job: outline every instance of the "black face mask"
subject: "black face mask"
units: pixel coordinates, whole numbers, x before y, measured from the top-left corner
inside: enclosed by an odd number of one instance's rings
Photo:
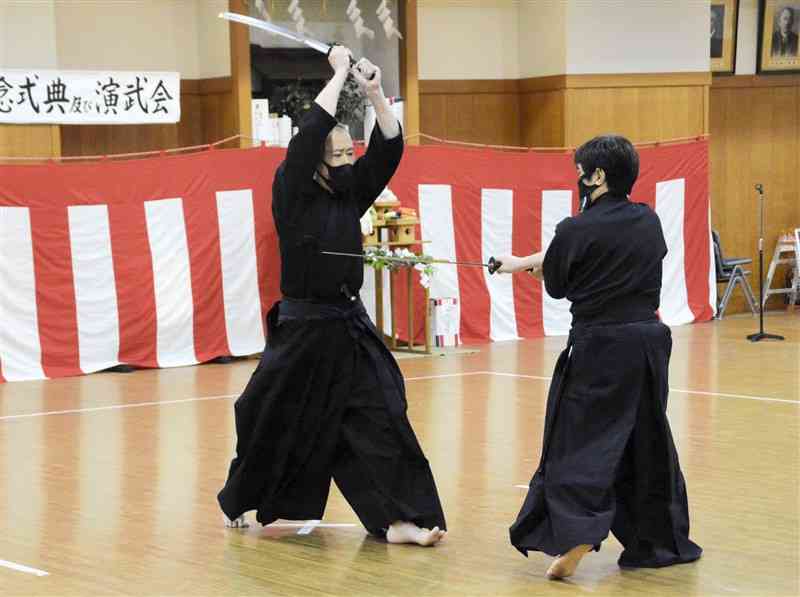
[[[335,167],[324,162],[328,170],[328,177],[322,177],[335,193],[340,194],[344,194],[348,193],[352,186],[353,182],[353,167],[350,163]]]
[[[580,202],[579,212],[582,212],[588,209],[592,202],[591,198],[591,194],[596,190],[597,186],[595,185],[588,185],[583,182],[583,179],[588,177],[579,177],[577,184]]]

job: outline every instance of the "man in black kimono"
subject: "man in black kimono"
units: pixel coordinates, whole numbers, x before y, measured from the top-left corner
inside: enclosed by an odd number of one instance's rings
[[[431,470],[406,416],[407,405],[402,374],[357,297],[363,281],[362,261],[323,255],[319,251],[362,252],[362,240],[359,219],[389,182],[404,152],[400,126],[382,92],[380,70],[364,59],[350,69],[350,51],[336,45],[328,56],[335,74],[318,96],[288,148],[286,158],[274,175],[272,211],[280,242],[282,300],[274,305],[267,316],[268,340],[261,361],[235,407],[237,446],[227,482],[217,497],[229,526],[246,526],[243,513],[256,509],[258,522],[266,525],[278,519],[305,520],[322,519],[332,478],[369,532],[393,543],[436,544],[445,534],[445,521]],[[342,86],[351,72],[376,110],[377,123],[365,155],[354,162],[353,142],[347,130],[334,119]]]
[[[567,347],[557,361],[548,398],[541,460],[518,518],[509,530],[512,544],[524,554],[533,549],[558,557],[547,571],[550,578],[563,578],[573,574],[581,558],[592,549],[597,550],[611,530],[624,546],[618,565],[625,567],[659,567],[698,560],[703,550],[689,539],[689,519],[686,489],[666,414],[671,332],[658,318],[663,259],[667,251],[659,219],[647,205],[631,202],[628,198],[639,171],[638,155],[629,141],[621,136],[600,136],[586,143],[575,154],[582,213],[561,221],[545,254],[539,253],[526,257],[499,257],[504,273],[529,270],[543,281],[550,297],[570,299],[573,321]]]

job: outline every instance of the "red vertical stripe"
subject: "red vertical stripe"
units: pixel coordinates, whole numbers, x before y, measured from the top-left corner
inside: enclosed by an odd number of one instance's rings
[[[526,256],[541,250],[541,226],[542,190],[526,188],[514,193],[514,211],[512,250],[514,255]],[[518,335],[523,338],[542,337],[544,333],[541,309],[536,307],[542,303],[542,293],[541,284],[529,274],[519,274],[514,277],[514,298]]]
[[[220,356],[231,354],[227,339],[222,282],[221,260],[218,215],[215,192],[203,184],[194,194],[182,197],[183,210],[189,257],[194,310],[193,315],[193,326],[195,353],[200,362],[208,361]]]
[[[124,363],[146,367],[157,367],[156,312],[153,276],[153,266],[148,239],[144,206],[141,201],[130,204],[109,205],[109,222],[119,315],[120,337],[119,360]]]
[[[696,321],[707,321],[713,319],[713,310],[709,302],[710,235],[709,224],[708,141],[702,141],[685,153],[681,169],[685,172],[684,235],[685,274],[688,302]]]
[[[61,207],[50,209],[30,209],[39,331],[43,370],[47,377],[61,377],[83,374],[80,368],[75,297],[67,209]]]
[[[482,240],[481,187],[453,185],[452,190],[453,213],[456,255],[460,262],[482,262]],[[490,336],[490,298],[482,269],[477,267],[459,267],[458,272],[461,300],[461,335],[465,343],[485,342]]]
[[[258,275],[262,312],[262,325],[265,325],[264,319],[271,306],[281,298],[280,283],[280,255],[278,239],[271,208],[272,202],[272,185],[274,172],[283,160],[284,153],[269,149],[258,149],[257,153],[261,168],[263,168],[252,186],[253,192],[255,228],[255,235]]]

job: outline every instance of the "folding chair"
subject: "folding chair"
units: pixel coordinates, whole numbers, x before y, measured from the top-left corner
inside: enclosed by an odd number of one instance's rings
[[[719,236],[716,231],[712,231],[714,249],[717,284],[726,283],[727,285],[718,304],[716,319],[722,319],[728,303],[737,284],[741,285],[747,302],[753,314],[757,313],[755,298],[747,278],[751,271],[743,269],[743,265],[751,263],[752,259],[735,258],[726,260],[722,252]]]

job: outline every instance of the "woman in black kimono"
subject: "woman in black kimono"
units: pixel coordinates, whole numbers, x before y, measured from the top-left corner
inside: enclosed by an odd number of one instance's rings
[[[689,539],[689,519],[686,489],[666,414],[671,332],[657,317],[662,277],[662,262],[667,250],[658,216],[647,205],[631,202],[628,197],[639,173],[638,155],[627,138],[603,135],[587,142],[574,154],[582,212],[559,223],[548,251],[525,257],[498,257],[505,273],[529,270],[543,281],[550,297],[570,299],[573,319],[567,346],[557,361],[548,398],[541,460],[517,519],[510,529],[511,543],[525,555],[532,549],[557,557],[547,572],[550,578],[563,578],[573,574],[581,558],[613,532],[625,548],[617,563],[624,567],[659,567],[695,561],[703,550]]]
[[[217,497],[229,526],[245,526],[243,513],[256,509],[258,521],[266,525],[278,519],[305,520],[322,519],[332,477],[368,531],[393,543],[436,544],[445,534],[445,521],[431,470],[406,416],[407,407],[402,374],[357,297],[363,281],[363,262],[319,254],[323,251],[362,253],[362,239],[359,220],[389,182],[404,152],[401,129],[382,91],[380,70],[364,59],[350,69],[350,51],[335,45],[328,58],[336,74],[319,94],[288,148],[286,158],[274,175],[272,211],[280,242],[282,299],[267,314],[268,342],[259,365],[235,407],[237,446],[227,481]],[[357,79],[376,112],[377,123],[365,155],[356,161],[349,132],[334,119],[340,93],[349,72]]]

